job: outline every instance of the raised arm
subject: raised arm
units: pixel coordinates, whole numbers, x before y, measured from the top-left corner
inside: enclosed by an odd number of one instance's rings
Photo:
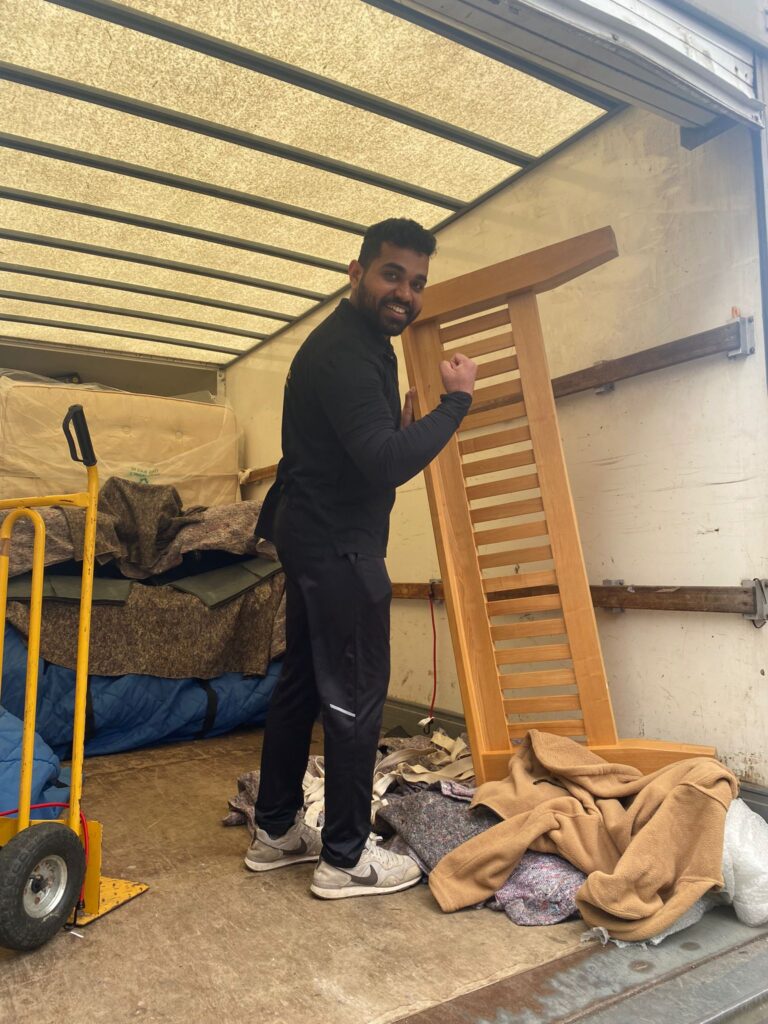
[[[382,391],[379,371],[373,359],[362,358],[351,364],[336,360],[326,365],[318,374],[317,386],[322,406],[345,449],[364,475],[373,482],[386,487],[397,487],[423,470],[442,449],[456,430],[472,402],[471,387],[474,380],[475,365],[464,357],[455,357],[451,362],[440,366],[446,391],[435,410],[400,430]]]

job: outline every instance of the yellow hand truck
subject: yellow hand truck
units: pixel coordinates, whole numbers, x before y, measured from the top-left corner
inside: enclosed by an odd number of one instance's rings
[[[82,405],[70,406],[62,425],[72,459],[83,464],[87,472],[87,492],[0,500],[0,510],[10,510],[0,527],[0,621],[5,622],[12,528],[24,517],[32,522],[34,537],[24,715],[22,735],[18,808],[0,811],[0,946],[21,951],[35,950],[54,936],[69,920],[83,926],[146,890],[147,886],[101,876],[101,823],[86,819],[81,809],[89,651],[99,482],[97,464]],[[66,813],[58,820],[34,820],[32,811],[44,805],[31,806],[33,761],[37,700],[45,547],[45,523],[37,508],[64,505],[85,508],[85,526],[76,673],[70,797]],[[2,682],[3,644],[0,638],[0,687]]]

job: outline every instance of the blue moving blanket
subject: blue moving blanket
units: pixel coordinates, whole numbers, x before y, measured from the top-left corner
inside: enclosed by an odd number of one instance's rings
[[[169,679],[139,675],[114,677],[90,675],[85,751],[86,755],[100,755],[135,749],[146,745],[220,735],[237,727],[263,724],[271,696],[280,675],[280,662],[273,661],[265,676],[246,677],[238,673],[229,673],[211,680]],[[70,757],[74,703],[75,671],[41,660],[36,730],[57,756]],[[24,638],[11,625],[6,625],[2,688],[0,692],[0,704],[18,718],[23,716],[27,648]]]
[[[0,706],[0,812],[17,808],[18,804],[22,732],[22,721]],[[60,777],[59,760],[48,745],[37,735],[35,736],[31,804],[54,802],[66,803],[69,798],[69,784]],[[33,811],[31,817],[41,819],[58,818],[62,809],[48,808]]]

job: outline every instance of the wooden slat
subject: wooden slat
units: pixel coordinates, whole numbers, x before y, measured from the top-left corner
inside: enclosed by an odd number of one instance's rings
[[[552,551],[549,545],[544,546],[512,549],[480,555],[478,560],[481,570],[504,566],[519,565],[550,560],[552,559]]]
[[[514,348],[515,338],[511,331],[502,331],[501,334],[493,334],[487,338],[479,338],[475,341],[468,341],[445,350],[446,356],[451,356],[455,352],[461,352],[471,359],[475,359],[479,356],[486,356],[494,352],[502,352],[506,349]],[[517,368],[517,359],[512,355],[508,355],[504,358],[513,360],[515,371]],[[489,366],[490,362],[484,365]]]
[[[590,745],[590,749],[600,757],[612,763],[629,765],[636,768],[643,774],[648,775],[683,759],[698,757],[708,757],[713,758],[717,755],[715,748],[702,745],[684,744],[644,739],[622,739],[614,746]],[[506,773],[503,768],[498,778],[504,778]]]
[[[492,640],[497,641],[539,636],[565,635],[565,624],[563,619],[559,618],[546,619],[509,623],[491,627]]]
[[[571,650],[568,644],[539,645],[526,647],[517,647],[495,652],[497,666],[567,660],[571,659]]]
[[[575,674],[572,669],[554,669],[556,670],[527,671],[499,674],[499,681],[502,691],[506,690],[575,685],[576,679]]]
[[[474,530],[475,543],[478,548],[504,542],[535,537],[546,537],[548,533],[546,520],[542,519],[534,522],[526,523],[489,530]]]
[[[504,699],[504,706],[506,714],[519,714],[540,713],[544,714],[554,712],[580,710],[581,706],[579,700],[578,693],[568,695],[558,695]]]
[[[535,730],[561,736],[582,736],[586,735],[584,720],[579,719],[555,720],[533,721],[510,724],[508,727],[510,738],[518,738],[526,735],[529,730]]]
[[[530,440],[530,432],[526,425],[495,432],[463,440],[459,443],[459,452],[464,455],[524,442]]]
[[[502,358],[482,363],[477,364],[476,380],[484,380],[496,376],[512,373],[518,369],[518,363],[516,357],[507,355]],[[473,358],[470,353],[470,358]]]
[[[556,610],[561,608],[559,593],[552,593],[502,600],[490,600],[487,604],[487,610],[489,618],[494,618],[514,614],[531,613]]]
[[[466,493],[468,500],[472,501],[500,495],[533,490],[537,489],[539,485],[538,475],[534,473],[511,477],[495,481],[467,486]]]
[[[495,402],[503,400],[507,403],[522,398],[522,386],[519,378],[495,384],[475,387],[473,401],[473,405],[483,406],[487,403]]]
[[[470,514],[472,523],[477,523],[509,518],[521,515],[531,514],[543,511],[543,504],[540,498],[533,498],[520,501],[500,504],[472,510]]]
[[[532,588],[542,586],[557,585],[557,576],[554,570],[543,571],[484,579],[483,584],[486,595],[501,591]]]
[[[461,432],[486,426],[518,419],[526,416],[526,410],[524,402],[506,404],[492,409],[476,412],[470,412],[464,419],[459,429]]]
[[[616,744],[617,734],[577,525],[576,515],[568,479],[536,299],[533,294],[517,295],[509,300],[510,318],[514,329],[530,429],[540,477],[542,497],[546,512],[565,622],[584,713],[586,733],[591,744]]]
[[[463,474],[466,478],[470,478],[533,464],[535,460],[533,450],[511,453],[486,459],[463,463]]]
[[[421,316],[423,320],[438,316],[445,320],[471,314],[490,307],[507,296],[524,292],[538,293],[552,289],[616,257],[618,253],[614,233],[609,226],[531,252],[432,286],[425,291]]]
[[[444,344],[495,328],[510,326],[508,309],[505,308],[488,313],[459,323],[444,327],[440,327],[439,332],[440,341]]]
[[[242,487],[250,484],[272,479],[276,476],[278,465],[272,465],[251,469],[247,471],[247,475],[239,482]]]

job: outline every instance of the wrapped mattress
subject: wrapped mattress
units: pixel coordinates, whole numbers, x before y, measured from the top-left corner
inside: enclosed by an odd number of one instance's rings
[[[70,404],[83,405],[99,464],[100,479],[116,476],[143,483],[174,485],[186,507],[220,505],[238,501],[238,433],[233,412],[225,406],[179,399],[130,393],[93,385],[69,385],[27,374],[0,375],[0,498],[73,492],[85,489],[84,467],[72,461],[60,426]]]

